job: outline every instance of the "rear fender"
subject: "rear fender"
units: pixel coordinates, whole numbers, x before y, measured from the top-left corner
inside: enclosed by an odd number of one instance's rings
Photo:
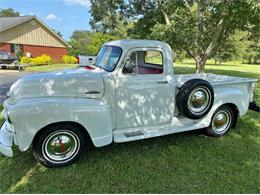
[[[247,113],[248,107],[249,104],[247,94],[246,95],[243,89],[242,89],[230,87],[231,88],[225,87],[221,88],[214,89],[215,97],[213,105],[210,111],[201,121],[204,125],[206,127],[210,125],[211,121],[213,115],[219,107],[226,104],[233,105],[236,107],[239,117]]]
[[[214,89],[215,91],[215,101],[212,108],[212,112],[214,113],[219,106],[226,104],[232,104],[236,106],[239,113],[239,116],[245,115],[247,113],[249,104],[249,95],[246,90],[242,85],[241,88],[228,87],[222,86],[224,87]]]

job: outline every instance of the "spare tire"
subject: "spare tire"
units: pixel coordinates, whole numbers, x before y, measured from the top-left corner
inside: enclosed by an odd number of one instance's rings
[[[197,119],[201,118],[207,114],[210,110],[214,101],[214,91],[210,83],[205,80],[201,79],[191,79],[183,84],[179,91],[177,95],[177,105],[179,112],[188,118],[193,119]]]

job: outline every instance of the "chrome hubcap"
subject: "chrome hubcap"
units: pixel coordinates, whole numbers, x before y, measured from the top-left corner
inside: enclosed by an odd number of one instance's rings
[[[193,113],[200,113],[206,110],[211,101],[210,93],[207,89],[203,87],[199,87],[199,88],[194,89],[191,93],[188,100],[188,104],[189,110]]]
[[[77,153],[79,149],[79,139],[77,135],[70,131],[62,130],[61,131],[57,131],[52,134],[46,138],[43,144],[43,153],[44,155],[49,161],[57,163],[61,163],[66,162],[73,158]]]
[[[228,130],[228,129],[230,125],[231,119],[230,121],[231,116],[230,112],[226,110],[222,110],[218,112],[217,112],[214,117],[213,120],[212,125],[213,131],[215,131],[217,133],[222,133]]]

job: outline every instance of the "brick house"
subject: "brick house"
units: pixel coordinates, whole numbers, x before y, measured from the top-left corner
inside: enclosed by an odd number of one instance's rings
[[[20,48],[27,57],[36,57],[45,54],[51,56],[54,60],[59,61],[63,55],[67,55],[67,48],[69,47],[68,43],[64,40],[38,18],[35,16],[21,16],[17,17],[0,17],[0,50],[8,52],[14,55]]]

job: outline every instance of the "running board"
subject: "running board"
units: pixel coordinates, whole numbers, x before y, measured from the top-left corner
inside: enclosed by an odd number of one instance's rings
[[[198,121],[188,120],[190,119],[186,120],[186,119],[182,121],[181,120],[176,118],[177,119],[173,120],[175,123],[175,125],[168,125],[157,127],[152,128],[154,129],[142,128],[129,129],[121,130],[116,130],[113,132],[114,142],[118,143],[125,142],[140,140],[148,138],[157,137],[165,135],[194,130],[204,128],[208,126],[208,122],[201,120],[198,124]]]

